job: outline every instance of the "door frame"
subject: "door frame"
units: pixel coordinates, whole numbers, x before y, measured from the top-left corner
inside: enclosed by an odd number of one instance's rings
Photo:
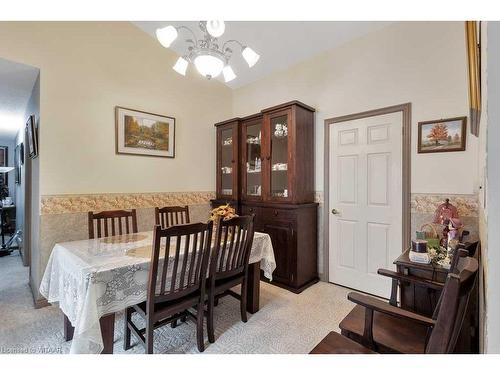
[[[324,162],[323,217],[324,226],[323,241],[323,261],[324,269],[322,278],[329,283],[329,249],[329,216],[331,208],[329,200],[330,152],[330,127],[343,122],[371,117],[399,112],[402,112],[402,219],[402,252],[409,246],[411,235],[411,219],[410,215],[411,195],[411,103],[403,103],[405,104],[396,105],[352,114],[330,118],[324,120]]]

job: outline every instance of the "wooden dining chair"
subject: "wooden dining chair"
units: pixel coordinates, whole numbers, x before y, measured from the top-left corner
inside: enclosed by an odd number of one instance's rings
[[[89,239],[105,237],[125,234],[136,233],[138,232],[136,210],[132,209],[131,211],[122,210],[104,211],[98,213],[88,212],[88,223]]]
[[[206,299],[206,278],[211,247],[212,229],[213,223],[208,224],[198,223],[175,226],[165,229],[158,225],[154,229],[154,238],[149,276],[147,298],[145,302],[129,307],[125,311],[125,327],[124,350],[129,350],[131,342],[131,332],[144,345],[147,354],[153,354],[153,330],[187,315],[187,316],[196,322],[197,336],[197,345],[200,352],[204,351],[203,325],[204,319],[204,307]],[[132,322],[132,313],[136,313],[146,321],[146,328],[140,329]],[[194,307],[196,314],[187,310]]]
[[[161,225],[162,228],[167,228],[172,226],[190,223],[189,211],[189,207],[187,205],[183,207],[179,206],[169,206],[161,208],[155,206],[155,219],[156,225]]]
[[[247,294],[249,258],[253,241],[254,231],[254,215],[250,216],[239,216],[226,221],[220,220],[217,225],[217,229],[216,238],[210,261],[209,272],[208,295],[208,309],[207,326],[209,342],[213,343],[215,341],[214,328],[214,312],[215,300],[228,295],[240,300],[240,308],[241,318],[243,322],[247,322],[246,306]],[[241,293],[238,294],[230,289],[239,285],[241,285]]]
[[[457,265],[457,273],[449,273],[447,277],[440,301],[433,316],[427,317],[394,306],[376,298],[353,292],[349,293],[348,299],[358,305],[340,322],[342,335],[332,332],[319,344],[313,349],[312,354],[341,353],[355,353],[359,354],[368,352],[422,354],[446,354],[454,351],[464,319],[471,291],[475,284],[478,268],[478,263],[476,259],[468,257]]]

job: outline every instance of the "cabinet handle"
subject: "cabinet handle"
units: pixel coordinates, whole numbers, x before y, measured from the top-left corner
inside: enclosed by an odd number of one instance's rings
[[[268,161],[271,160],[271,156],[267,156],[266,158]]]
[[[278,212],[276,209],[274,212],[275,217],[276,216],[278,216]]]
[[[255,209],[251,208],[250,207],[249,212],[253,212],[254,210]]]
[[[235,163],[235,160],[231,160],[231,163]]]

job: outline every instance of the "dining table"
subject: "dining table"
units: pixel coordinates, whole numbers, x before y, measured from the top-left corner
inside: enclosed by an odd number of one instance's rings
[[[64,314],[64,334],[66,341],[72,340],[70,353],[99,353],[108,354],[113,353],[115,314],[122,311],[127,307],[146,301],[148,280],[153,238],[153,231],[100,238],[57,243],[52,251],[39,288],[41,294],[52,304],[57,304]],[[255,232],[250,255],[247,290],[247,311],[254,314],[259,310],[260,278],[261,270],[266,279],[271,279],[276,264],[271,239],[268,234]]]

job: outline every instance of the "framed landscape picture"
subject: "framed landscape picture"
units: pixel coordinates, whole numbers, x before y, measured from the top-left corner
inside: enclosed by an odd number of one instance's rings
[[[119,154],[127,154],[175,158],[175,118],[167,116],[124,108],[122,107],[115,107],[116,127],[116,152]]]
[[[456,118],[419,122],[418,127],[418,153],[452,152],[455,151],[464,151],[466,147],[466,117],[458,117]]]

